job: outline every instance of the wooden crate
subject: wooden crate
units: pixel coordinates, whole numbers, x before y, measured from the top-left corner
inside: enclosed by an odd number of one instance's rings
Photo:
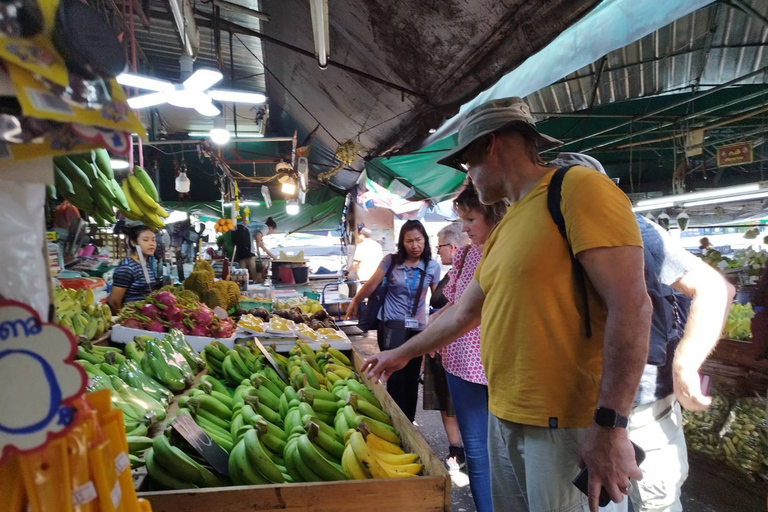
[[[299,483],[275,485],[239,486],[179,491],[142,492],[138,495],[149,500],[154,512],[273,512],[289,510],[293,512],[357,512],[366,509],[382,512],[449,512],[451,483],[450,477],[442,462],[431,450],[429,446],[394,402],[381,384],[373,383],[363,376],[363,379],[391,416],[393,424],[400,434],[403,444],[407,451],[418,453],[424,466],[424,476],[414,478],[361,480],[315,483]],[[355,366],[359,368],[362,362],[361,356],[353,350]]]

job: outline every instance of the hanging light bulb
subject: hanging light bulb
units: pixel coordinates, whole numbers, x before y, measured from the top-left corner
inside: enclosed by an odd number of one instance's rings
[[[214,127],[211,129],[209,134],[211,139],[215,144],[220,145],[226,144],[230,138],[230,133],[226,127],[225,120],[223,117],[217,117],[214,121]]]
[[[679,227],[681,231],[685,231],[687,229],[690,217],[689,216],[684,210],[683,212],[678,215],[676,219],[678,226]]]
[[[181,171],[178,176],[175,180],[175,188],[177,192],[182,193],[189,193],[191,181],[189,179],[185,171]]]
[[[128,161],[123,159],[115,158],[110,158],[110,164],[113,170],[118,170],[127,169],[130,165]]]
[[[281,184],[281,190],[285,195],[292,196],[296,193],[297,188],[295,179],[289,175],[283,175],[278,180]]]
[[[297,215],[300,211],[300,207],[298,203],[293,201],[289,201],[287,202],[286,203],[286,213],[289,215]]]
[[[669,230],[669,224],[670,218],[668,214],[664,212],[660,213],[657,218],[657,223],[663,228],[666,230]]]

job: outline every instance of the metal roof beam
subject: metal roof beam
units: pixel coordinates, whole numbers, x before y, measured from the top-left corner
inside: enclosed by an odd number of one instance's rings
[[[644,120],[677,107],[688,104],[692,102],[748,79],[764,73],[768,70],[768,65],[757,70],[741,76],[712,88],[666,106],[660,108],[632,120],[626,121],[614,126],[580,138],[564,146],[573,144],[590,138],[599,135],[612,132],[630,125],[634,122]],[[619,137],[615,139],[597,144],[588,148],[580,150],[584,152],[624,141],[634,136],[652,132],[659,128],[664,128],[672,125],[675,123],[663,123],[657,128],[651,128],[629,135]],[[729,105],[727,103],[725,104],[716,106],[680,119],[680,121],[684,120],[688,120],[713,111],[721,109]],[[553,148],[544,151],[544,153],[555,150],[561,150],[563,145],[558,148]],[[739,102],[744,101],[746,97],[734,101]],[[758,94],[764,94],[764,90]]]

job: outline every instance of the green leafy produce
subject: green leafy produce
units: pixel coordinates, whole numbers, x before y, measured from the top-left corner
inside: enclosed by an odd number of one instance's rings
[[[730,402],[725,396],[718,394],[712,394],[712,403],[708,410],[699,412],[683,410],[683,426],[687,445],[690,449],[713,457],[717,456],[720,439],[719,433],[728,416],[730,408]]]
[[[758,398],[742,398],[736,401],[721,432],[720,450],[727,464],[737,470],[745,473],[752,477],[760,470],[762,464],[768,463],[768,435],[766,419],[766,404],[764,399]]]
[[[722,336],[727,339],[742,340],[744,341],[751,340],[751,319],[754,313],[751,303],[747,303],[743,305],[734,302],[731,306],[724,328]]]

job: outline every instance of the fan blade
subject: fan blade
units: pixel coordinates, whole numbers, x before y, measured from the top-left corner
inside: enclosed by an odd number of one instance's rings
[[[187,90],[201,91],[205,90],[212,86],[221,80],[223,76],[221,72],[215,69],[207,68],[203,68],[197,70],[188,78],[183,82],[184,88],[189,89]]]
[[[131,87],[158,92],[170,92],[174,90],[174,86],[171,82],[146,76],[128,73],[121,73],[116,77],[116,81],[121,85],[127,87]]]
[[[133,109],[138,109],[145,108],[161,104],[166,103],[167,99],[167,94],[164,92],[156,92],[129,98],[127,101],[129,107]]]
[[[220,110],[210,102],[208,103],[204,103],[196,106],[195,108],[201,115],[209,117],[216,116],[220,114]]]
[[[266,99],[265,95],[261,93],[246,92],[233,90],[214,89],[207,92],[209,97],[214,100],[224,102],[231,102],[242,103],[259,104],[264,103]]]

